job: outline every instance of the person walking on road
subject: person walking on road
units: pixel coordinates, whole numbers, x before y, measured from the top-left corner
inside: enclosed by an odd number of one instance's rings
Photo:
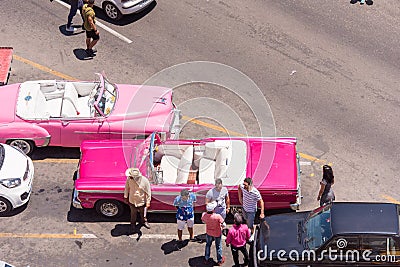
[[[84,22],[84,18],[82,10],[83,6],[83,0],[70,0],[70,11],[68,16],[68,20],[66,26],[66,31],[70,32],[74,32],[75,28],[73,27],[72,26],[72,21],[73,17],[76,15],[78,8],[80,11],[80,12],[82,19],[82,23]],[[83,23],[82,26],[83,28]]]
[[[178,235],[178,241],[182,241],[182,233],[187,223],[188,230],[190,235],[190,240],[194,240],[193,225],[194,227],[194,204],[196,201],[196,195],[193,193],[188,191],[188,189],[182,189],[179,196],[176,197],[173,204],[177,209],[176,217],[177,221]]]
[[[243,266],[247,266],[249,263],[249,257],[248,252],[246,247],[246,243],[250,238],[251,235],[248,227],[246,224],[242,224],[243,220],[242,216],[239,212],[234,215],[234,225],[230,228],[226,239],[226,243],[227,247],[231,246],[231,250],[235,266],[236,267]],[[239,251],[241,251],[243,255],[244,259],[244,264],[242,265],[239,264]]]
[[[205,203],[207,204],[211,202],[216,202],[217,206],[214,212],[221,215],[225,221],[226,216],[230,209],[230,202],[229,193],[227,188],[223,186],[222,181],[222,179],[218,178],[215,181],[215,187],[211,189],[207,192],[206,197]]]
[[[131,213],[130,220],[131,226],[134,232],[136,228],[137,213],[139,212],[141,217],[141,224],[148,229],[150,229],[150,225],[149,225],[145,216],[145,208],[150,208],[151,194],[151,189],[150,184],[147,178],[143,176],[138,168],[128,168],[125,173],[127,177],[124,193],[124,198],[125,202],[129,205]]]
[[[203,212],[201,220],[206,224],[206,238],[205,257],[204,264],[208,265],[210,263],[209,258],[210,260],[210,252],[212,243],[215,239],[215,244],[216,248],[218,265],[222,266],[226,259],[222,254],[222,225],[224,220],[220,214],[214,213],[214,209],[216,208],[216,202],[211,202],[206,205],[207,212]]]
[[[254,239],[254,225],[255,215],[257,211],[257,204],[259,204],[261,210],[260,213],[260,219],[263,219],[265,217],[264,212],[264,202],[259,191],[253,186],[253,182],[250,177],[245,178],[243,184],[238,185],[238,195],[239,201],[242,205],[242,209],[243,215],[248,227],[251,231],[251,236],[249,240],[251,243]]]
[[[320,189],[318,195],[317,200],[320,201],[320,206],[322,206],[332,202],[335,200],[335,195],[333,190],[332,187],[334,183],[334,177],[332,168],[328,165],[324,165],[323,168],[323,177],[320,183]]]
[[[97,43],[100,38],[99,32],[96,25],[95,20],[95,13],[93,8],[95,0],[88,0],[88,3],[83,6],[82,10],[84,18],[84,27],[86,31],[86,45],[87,47],[86,52],[88,56],[94,56],[97,51],[93,48]]]

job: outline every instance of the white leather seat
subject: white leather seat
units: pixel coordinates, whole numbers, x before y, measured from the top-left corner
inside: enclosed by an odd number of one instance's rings
[[[61,113],[62,117],[76,117],[78,116],[80,112],[78,108],[78,94],[75,88],[72,84],[68,83],[66,83],[64,95],[63,100],[62,109]]]
[[[186,184],[188,180],[189,172],[192,165],[193,159],[193,146],[189,146],[185,151],[182,156],[179,163],[177,171],[177,178],[175,183],[178,184]]]
[[[162,171],[163,171],[163,183],[168,183],[173,184],[176,182],[177,178],[177,171],[180,160],[180,159],[172,155],[164,155],[161,160],[160,166]]]
[[[219,148],[215,146],[214,142],[209,142],[211,143],[206,143],[204,152],[202,157],[199,162],[199,184],[214,184],[215,178],[215,168],[216,164],[215,160],[217,156]]]

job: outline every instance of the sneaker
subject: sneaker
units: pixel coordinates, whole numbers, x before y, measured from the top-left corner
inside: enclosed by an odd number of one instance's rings
[[[86,49],[85,51],[88,56],[94,56],[95,55],[92,50],[93,49]]]
[[[75,30],[75,28],[71,26],[67,27],[66,26],[66,31],[70,32],[74,32]]]
[[[95,49],[91,49],[92,53],[97,53],[97,49],[93,48]]]
[[[253,242],[254,240],[254,235],[253,233],[249,239],[249,242]]]
[[[143,225],[145,228],[150,229],[151,228],[148,222],[145,222]]]
[[[222,256],[222,260],[218,262],[218,265],[221,266],[225,263],[225,256]]]

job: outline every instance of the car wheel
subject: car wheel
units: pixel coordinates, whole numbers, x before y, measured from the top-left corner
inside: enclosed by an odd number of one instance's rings
[[[101,215],[109,218],[113,217],[117,217],[121,215],[122,215],[124,208],[121,202],[120,202],[116,200],[100,200],[96,202],[96,211]]]
[[[0,215],[4,215],[11,211],[12,210],[12,206],[10,202],[6,199],[2,197],[0,197]]]
[[[106,16],[113,20],[117,21],[121,19],[122,18],[122,14],[117,7],[113,4],[109,2],[105,2],[103,5],[103,9],[105,12]]]
[[[18,148],[27,155],[30,155],[33,151],[34,147],[34,143],[33,142],[29,140],[19,139],[14,139],[16,140],[11,140],[6,143],[10,145]]]

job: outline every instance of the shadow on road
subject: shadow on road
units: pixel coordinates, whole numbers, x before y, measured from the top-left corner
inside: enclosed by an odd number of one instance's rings
[[[0,215],[0,219],[2,217],[11,217],[17,215],[21,213],[26,209],[29,202],[29,201],[20,207],[16,208],[12,210],[6,214],[2,215]]]
[[[174,239],[172,240],[167,242],[163,244],[162,243],[161,249],[164,253],[164,255],[167,255],[172,253],[176,251],[180,251],[189,244],[189,240],[177,241],[179,240]]]
[[[66,36],[72,36],[84,33],[84,32],[81,27],[82,26],[77,27],[79,26],[72,26],[76,29],[75,30],[74,32],[67,31],[66,28],[66,24],[62,24],[64,25],[60,25],[59,28],[60,33],[61,33]]]
[[[78,49],[74,49],[73,52],[76,58],[80,60],[91,60],[93,59],[95,55],[94,56],[90,56],[86,53],[85,49],[81,48],[76,48]]]
[[[146,8],[142,11],[138,13],[133,14],[125,15],[119,20],[115,21],[107,17],[103,10],[97,7],[94,7],[95,13],[97,18],[100,20],[108,22],[108,23],[120,26],[124,26],[130,24],[131,24],[141,19],[147,15],[157,6],[157,2],[155,1],[152,3]]]
[[[208,264],[205,264],[204,261],[204,256],[198,256],[196,257],[190,258],[188,262],[189,266],[197,267],[206,266],[218,266],[217,262],[212,258],[210,258]]]
[[[35,148],[31,156],[32,160],[41,160],[49,158],[58,159],[79,159],[80,157],[80,152],[79,148],[75,148],[55,147],[38,147],[40,148]]]

